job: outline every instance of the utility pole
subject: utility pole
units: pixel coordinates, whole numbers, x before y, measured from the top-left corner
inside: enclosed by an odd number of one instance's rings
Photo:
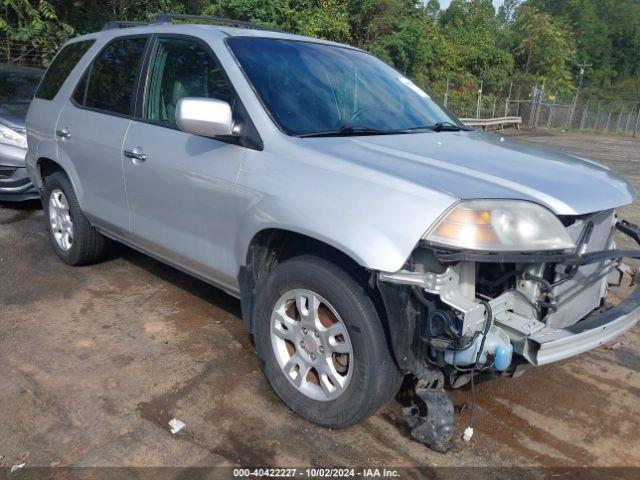
[[[585,72],[585,68],[593,65],[591,64],[579,64],[577,65],[580,69],[580,73],[579,82],[574,99],[574,100],[567,123],[566,128],[570,128],[572,123],[579,95],[583,80],[583,77]]]
[[[449,88],[450,76],[447,76],[445,92],[444,97],[444,107],[446,108],[448,104]]]

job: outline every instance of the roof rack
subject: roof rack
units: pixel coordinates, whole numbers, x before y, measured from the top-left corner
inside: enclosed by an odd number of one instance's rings
[[[172,23],[173,20],[195,20],[220,24],[234,27],[277,32],[284,33],[283,31],[248,22],[221,17],[197,15],[161,13],[155,16],[150,22],[138,21],[110,21],[105,23],[102,30],[107,30],[140,26],[162,23]]]
[[[102,30],[107,30],[132,27],[139,26],[148,25],[148,22],[136,21],[110,21],[105,23]]]
[[[172,23],[172,21],[176,19],[181,20],[196,20],[203,21],[240,28],[244,28],[267,31],[282,32],[281,30],[266,27],[248,22],[221,17],[207,16],[200,15],[178,14],[163,13],[155,16],[151,23]]]

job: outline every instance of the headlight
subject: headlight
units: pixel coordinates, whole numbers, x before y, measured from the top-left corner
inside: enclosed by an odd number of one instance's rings
[[[511,200],[472,200],[459,203],[425,234],[424,239],[435,244],[463,249],[487,251],[529,251],[562,250],[574,248],[574,243],[559,220],[552,212],[541,206],[531,202]]]
[[[27,140],[26,135],[7,126],[1,123],[0,124],[0,144],[4,144],[26,149],[27,147]]]

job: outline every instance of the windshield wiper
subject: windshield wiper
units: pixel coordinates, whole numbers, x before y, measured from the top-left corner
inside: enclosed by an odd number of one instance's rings
[[[320,137],[331,137],[373,135],[387,135],[415,133],[419,130],[431,130],[436,132],[445,131],[470,131],[474,129],[464,126],[460,126],[450,122],[438,122],[433,125],[419,126],[398,130],[380,130],[368,127],[358,127],[348,124],[342,126],[335,130],[320,131],[304,133],[297,136],[301,138]]]
[[[428,130],[437,132],[446,131],[472,131],[473,129],[469,127],[465,126],[461,126],[447,121],[441,121],[443,122],[438,122],[432,125],[419,126],[406,128],[405,131]]]
[[[473,130],[472,128],[455,124],[451,122],[445,121],[435,123],[433,126],[426,127],[432,130],[437,132],[444,131],[469,131]]]
[[[297,136],[303,138],[318,137],[347,136],[370,135],[382,135],[394,133],[399,133],[392,131],[383,131],[367,127],[356,127],[352,125],[346,124],[335,130],[320,131],[301,134]]]

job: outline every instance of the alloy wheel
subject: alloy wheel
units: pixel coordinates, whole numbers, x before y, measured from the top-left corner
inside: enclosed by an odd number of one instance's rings
[[[284,374],[299,392],[315,400],[322,401],[334,400],[344,393],[351,379],[353,372],[353,348],[345,325],[334,307],[325,299],[315,292],[304,289],[296,289],[287,292],[277,301],[272,313],[270,329],[271,342],[276,359]]]
[[[71,215],[68,201],[64,193],[59,189],[54,189],[51,193],[49,200],[49,219],[53,236],[57,244],[63,251],[67,251],[71,249],[73,242],[73,221]]]

